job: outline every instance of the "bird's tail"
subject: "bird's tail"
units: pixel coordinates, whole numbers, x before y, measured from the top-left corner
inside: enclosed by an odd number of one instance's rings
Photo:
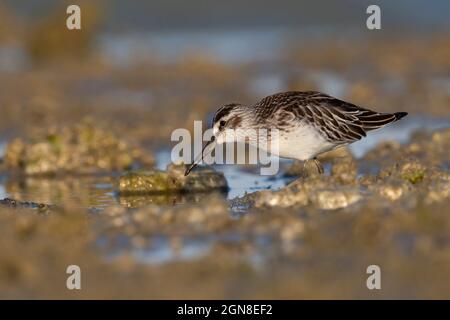
[[[408,115],[408,113],[406,112],[396,112],[395,114],[394,112],[395,119],[396,117],[395,121],[397,121]]]
[[[398,121],[409,114],[406,112],[397,112],[392,114],[380,113],[373,112],[371,113],[366,113],[359,116],[358,117],[362,124],[365,131],[375,130],[382,127],[386,125]]]

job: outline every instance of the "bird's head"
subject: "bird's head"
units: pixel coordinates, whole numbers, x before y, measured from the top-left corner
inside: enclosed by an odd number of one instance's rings
[[[247,107],[240,104],[228,104],[220,108],[215,114],[213,119],[213,123],[212,127],[215,140],[218,143],[234,142],[236,139],[235,134],[236,130],[243,129],[248,126],[247,121]]]
[[[239,140],[239,136],[236,134],[236,130],[243,129],[248,125],[248,109],[246,106],[239,104],[233,103],[225,105],[218,109],[216,113],[214,114],[212,126],[213,134],[212,139],[205,144],[201,153],[194,160],[190,167],[186,170],[185,175],[188,175],[191,170],[201,161],[203,160],[204,156],[212,152],[217,144],[228,143],[234,142]]]

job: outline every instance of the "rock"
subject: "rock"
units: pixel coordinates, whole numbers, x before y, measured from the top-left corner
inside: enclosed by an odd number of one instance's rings
[[[355,181],[357,176],[357,165],[353,158],[339,158],[341,159],[336,159],[333,164],[331,171],[331,175],[335,177],[341,182],[345,184],[350,183]]]
[[[309,201],[308,193],[300,191],[296,192],[289,190],[272,191],[266,190],[258,192],[258,196],[255,201],[255,207],[288,207],[296,205],[302,206],[306,206]]]
[[[416,184],[422,181],[429,173],[429,168],[416,159],[411,157],[408,157],[404,159],[397,161],[392,165],[383,166],[380,171],[378,175],[378,180],[384,180],[390,177],[403,180],[408,182],[412,184]]]
[[[20,171],[27,175],[48,175],[66,173],[85,174],[126,169],[131,167],[135,161],[151,167],[155,163],[152,156],[136,148],[131,147],[128,143],[108,131],[103,130],[88,122],[83,123],[67,128],[51,130],[44,136],[38,137],[28,143],[20,139],[16,139],[7,145],[5,156],[5,166],[10,169]]]
[[[395,201],[399,199],[403,196],[409,192],[408,188],[404,181],[395,179],[394,179],[370,186],[370,189],[379,195],[391,201]]]
[[[22,166],[22,163],[23,159],[22,159],[25,147],[25,143],[20,139],[14,139],[8,144],[6,149],[5,151],[4,160],[5,166],[8,166],[14,168]]]
[[[278,191],[270,191],[266,190],[258,192],[254,203],[256,207],[280,207],[303,206],[312,205],[320,209],[332,210],[346,207],[360,200],[362,197],[358,189],[341,185],[335,180],[329,177],[314,177],[310,179],[299,179],[295,181],[290,185]]]
[[[121,194],[136,193],[152,193],[177,191],[181,190],[182,186],[182,182],[171,178],[166,172],[154,170],[135,170],[127,173],[120,178],[120,182],[119,189]]]
[[[349,189],[345,190],[339,189],[341,190],[321,190],[311,194],[312,201],[318,208],[326,210],[333,210],[347,207],[352,204],[356,203],[358,201],[362,198],[360,192],[355,189]]]
[[[400,174],[403,179],[411,183],[412,184],[416,184],[422,181],[425,177],[426,170],[427,170],[425,166],[417,162],[409,162],[405,164],[403,164],[400,168]]]
[[[445,179],[440,179],[442,180],[439,180],[431,186],[430,187],[427,194],[425,198],[425,200],[428,204],[442,201],[447,199],[450,198],[450,181]]]
[[[378,145],[367,153],[363,158],[364,162],[369,162],[374,165],[392,165],[396,163],[403,163],[407,160],[410,162],[421,162],[423,167],[436,166],[447,166],[450,161],[450,128],[438,130],[430,133],[426,131],[418,131],[413,134],[409,143],[405,145],[392,141],[383,142]],[[419,176],[413,177],[409,174],[413,172],[408,172],[406,179],[411,178],[411,183],[417,183],[421,178]]]
[[[223,174],[209,168],[199,168],[186,177],[184,175],[185,165],[169,165],[167,171],[151,170],[139,170],[131,171],[120,177],[119,184],[119,191],[121,195],[146,194],[179,192],[183,193],[194,192],[204,192],[216,190],[227,191],[228,187],[227,182]]]
[[[442,145],[446,145],[449,146],[450,144],[450,128],[448,128],[444,129],[438,130],[432,133],[431,138],[432,142],[435,143]]]
[[[347,147],[342,147],[330,151],[320,155],[318,158],[322,165],[329,163],[354,163],[354,159],[353,156]],[[295,177],[313,175],[318,173],[317,168],[313,161],[309,161],[304,165],[303,161],[296,160],[284,171],[284,176],[289,177]]]
[[[12,208],[24,208],[37,209],[44,212],[49,210],[51,207],[50,205],[39,203],[31,202],[19,201],[14,199],[6,198],[2,200],[0,200],[0,205]]]

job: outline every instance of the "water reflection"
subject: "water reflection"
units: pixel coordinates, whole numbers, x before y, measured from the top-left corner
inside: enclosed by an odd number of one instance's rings
[[[176,238],[170,239],[169,237],[156,237],[152,239],[151,244],[148,248],[140,248],[132,250],[132,254],[137,261],[145,263],[158,264],[166,263],[171,261],[188,260],[199,258],[207,254],[211,250],[212,244],[210,241],[205,241],[205,239],[184,239]]]
[[[186,237],[159,235],[151,236],[144,239],[137,240],[133,237],[123,236],[114,238],[100,237],[97,241],[98,247],[105,251],[108,258],[112,260],[119,258],[125,254],[130,255],[138,262],[155,265],[163,264],[180,261],[188,261],[203,258],[218,251],[227,254],[234,253],[239,258],[248,262],[257,268],[261,268],[265,262],[274,259],[281,254],[287,254],[292,244],[281,243],[271,237],[262,235],[253,237],[245,236],[242,234],[228,233],[230,234],[214,235],[209,234],[204,236]]]
[[[7,198],[7,194],[5,189],[3,185],[1,183],[0,185],[0,199],[2,199]]]
[[[6,179],[4,186],[5,192],[8,197],[21,201],[28,201],[56,205],[61,205],[67,203],[73,204],[82,207],[104,207],[116,204],[114,191],[115,177],[101,177],[97,176],[87,177],[74,177],[56,178],[38,178],[30,177],[15,179]]]
[[[132,208],[136,208],[145,206],[150,205],[176,205],[191,202],[198,202],[205,198],[205,193],[198,192],[189,194],[181,193],[159,194],[147,195],[149,194],[141,195],[129,195],[123,196],[119,195],[117,196],[120,204],[125,207]],[[207,193],[208,196],[215,194],[223,195],[223,193],[217,192],[213,192],[211,193]]]
[[[12,198],[19,201],[27,201],[55,205],[71,204],[84,208],[103,208],[119,204],[128,208],[136,208],[151,205],[176,205],[191,202],[199,202],[205,197],[205,193],[179,194],[181,193],[164,194],[121,196],[117,190],[117,184],[118,178],[114,176],[72,176],[61,178],[24,177],[18,178],[5,178],[4,181],[0,180],[0,199],[7,198]],[[214,192],[225,196],[226,194]]]

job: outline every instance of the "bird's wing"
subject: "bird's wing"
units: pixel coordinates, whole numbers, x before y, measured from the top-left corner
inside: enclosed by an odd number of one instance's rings
[[[357,106],[319,92],[311,91],[306,92],[290,92],[282,93],[267,97],[255,105],[259,119],[272,119],[273,123],[277,123],[279,128],[283,130],[289,127],[288,124],[295,120],[303,122],[314,127],[329,141],[338,144],[347,144],[359,140],[366,135],[366,131],[376,129],[396,120],[395,114],[382,114],[366,109]]]

